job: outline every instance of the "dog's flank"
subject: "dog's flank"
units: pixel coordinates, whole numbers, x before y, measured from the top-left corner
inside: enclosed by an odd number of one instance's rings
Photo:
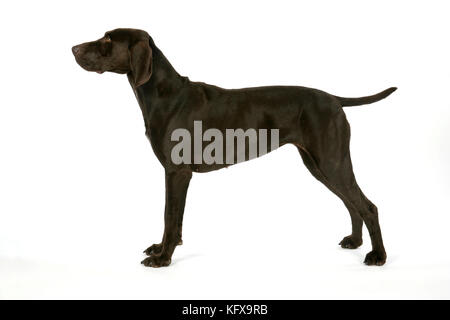
[[[296,146],[304,163],[314,177],[340,198],[350,213],[352,225],[352,233],[340,242],[342,248],[353,249],[362,245],[362,228],[364,222],[369,232],[373,250],[367,254],[364,262],[369,265],[383,265],[387,259],[379,224],[377,207],[367,198],[357,184],[353,171],[349,148],[350,136],[350,127],[342,107],[373,103],[386,97],[396,89],[391,88],[372,96],[357,98],[345,98],[334,96],[320,90],[296,86],[282,86],[260,87],[229,90],[198,82],[192,82],[178,74],[150,37],[145,31],[132,29],[117,29],[108,32],[99,40],[75,46],[72,50],[78,64],[86,70],[102,73],[106,71],[126,74],[143,114],[147,135],[155,154],[165,170],[166,203],[164,217],[165,226],[162,242],[151,246],[144,251],[148,256],[142,263],[146,266],[157,267],[169,265],[176,246],[182,243],[182,224],[186,195],[193,172],[206,172],[228,167],[230,163],[173,163],[170,154],[177,142],[170,139],[172,133],[179,128],[185,129],[193,136],[195,121],[202,121],[203,130],[216,129],[223,137],[228,129],[279,130],[279,145],[292,144]],[[237,150],[233,149],[234,158],[232,163],[236,163]]]

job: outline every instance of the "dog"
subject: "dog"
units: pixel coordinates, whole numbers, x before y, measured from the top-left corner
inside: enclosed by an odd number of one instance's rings
[[[350,213],[353,232],[339,243],[342,248],[354,249],[362,245],[362,228],[364,222],[370,233],[372,249],[365,257],[364,264],[381,266],[387,260],[379,224],[377,207],[363,194],[355,179],[349,151],[350,127],[342,107],[356,106],[373,103],[385,98],[398,88],[393,87],[371,96],[352,98],[338,97],[316,89],[297,86],[274,86],[237,89],[226,89],[200,82],[193,82],[177,73],[146,31],[134,29],[117,29],[106,32],[102,39],[73,46],[72,51],[77,63],[85,70],[99,73],[110,72],[126,74],[142,111],[147,135],[155,154],[165,170],[166,203],[164,217],[165,224],[162,242],[151,246],[144,251],[148,257],[142,261],[143,265],[150,267],[168,266],[176,246],[182,244],[182,223],[187,191],[193,172],[207,172],[230,166],[230,162],[218,161],[207,164],[202,161],[175,163],[172,159],[172,152],[177,143],[170,137],[174,131],[181,128],[190,133],[194,133],[194,121],[201,121],[204,128],[213,128],[224,134],[228,128],[255,129],[278,129],[278,145],[291,144],[296,146],[304,163],[314,177],[340,198]],[[239,151],[233,147],[234,159]],[[245,147],[251,146],[246,139]]]

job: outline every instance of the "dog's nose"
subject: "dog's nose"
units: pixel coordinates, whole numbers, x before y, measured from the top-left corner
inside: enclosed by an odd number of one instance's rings
[[[79,46],[74,46],[73,48],[72,46],[72,51],[74,55],[77,55],[78,54],[80,50]]]

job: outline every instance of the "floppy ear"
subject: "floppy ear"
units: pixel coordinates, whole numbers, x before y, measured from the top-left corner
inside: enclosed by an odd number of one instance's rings
[[[134,79],[135,87],[138,87],[145,83],[149,80],[152,73],[152,50],[147,39],[139,41],[130,48],[130,66],[133,79]]]

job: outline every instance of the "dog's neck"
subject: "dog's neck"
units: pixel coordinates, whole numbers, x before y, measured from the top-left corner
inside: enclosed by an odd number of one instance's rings
[[[149,81],[136,88],[134,84],[134,80],[131,74],[128,74],[128,78],[139,104],[143,115],[147,132],[150,128],[150,123],[155,113],[162,112],[171,112],[167,102],[173,101],[173,96],[179,94],[189,83],[189,79],[178,74],[177,72],[159,49],[153,45],[152,48],[152,54],[153,58],[152,63],[152,73]],[[152,126],[156,125],[152,122]]]

